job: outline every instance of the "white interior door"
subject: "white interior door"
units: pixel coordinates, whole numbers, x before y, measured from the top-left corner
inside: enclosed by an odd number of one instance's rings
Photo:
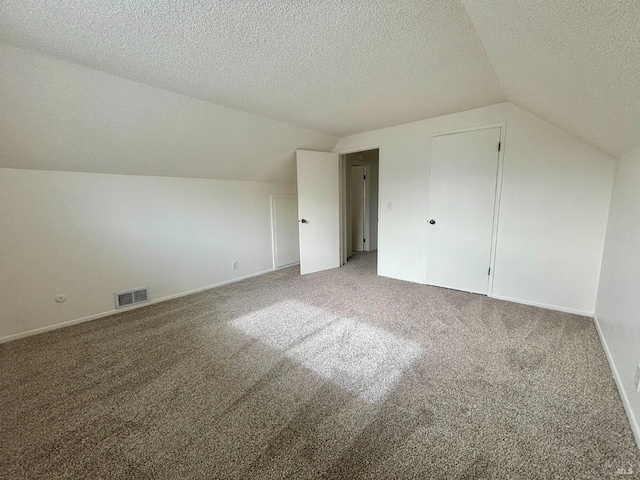
[[[335,153],[319,152],[296,150],[297,169],[298,211],[300,247],[300,263],[301,275],[339,267],[340,263],[340,200],[339,155]]]
[[[297,263],[300,261],[299,244],[298,215],[298,204],[296,195],[272,195],[272,218],[273,248],[274,268],[279,268]]]
[[[365,215],[364,203],[365,197],[365,184],[364,176],[365,167],[360,165],[351,167],[351,208],[352,250],[358,252],[364,251],[365,221],[364,223]]]
[[[427,284],[483,294],[488,294],[489,274],[499,153],[500,127],[491,128],[434,137],[432,141],[431,163],[429,187],[429,218],[427,241]]]

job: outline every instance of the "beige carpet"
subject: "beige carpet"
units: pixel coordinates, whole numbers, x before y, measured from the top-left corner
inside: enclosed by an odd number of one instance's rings
[[[0,346],[0,477],[4,479],[43,478],[131,479],[280,478],[570,479],[640,478],[640,458],[593,323],[588,318],[493,300],[486,297],[376,277],[375,254],[359,254],[342,269],[301,277],[293,267],[250,280]]]

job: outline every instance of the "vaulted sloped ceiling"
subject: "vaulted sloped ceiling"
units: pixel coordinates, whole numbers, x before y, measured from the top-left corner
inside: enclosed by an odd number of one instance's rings
[[[617,156],[640,142],[640,6],[635,0],[571,0],[547,1],[517,0],[391,0],[387,1],[355,0],[296,1],[292,0],[177,1],[171,0],[4,0],[0,6],[0,42],[30,49],[164,89],[326,133],[342,136],[510,100],[604,151]]]
[[[0,41],[35,50],[141,82],[216,103],[340,136],[505,101],[499,83],[463,6],[458,2],[445,1],[297,0],[225,0],[201,1],[148,0],[3,0],[0,5]]]
[[[507,99],[614,156],[620,156],[640,143],[640,0],[557,0],[551,1],[529,0],[464,0],[465,7],[496,71]]]

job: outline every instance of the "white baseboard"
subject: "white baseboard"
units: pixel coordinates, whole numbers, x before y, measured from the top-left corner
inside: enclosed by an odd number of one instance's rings
[[[628,396],[622,382],[615,364],[612,355],[605,338],[596,315],[594,315],[593,318],[601,343],[603,347],[616,384],[626,413],[636,442],[636,446],[640,449],[640,427],[632,409]]]
[[[497,295],[491,295],[491,298],[517,303],[558,311],[580,315],[582,316],[593,317],[594,313],[593,311],[586,311],[574,309],[553,305],[541,303],[525,300],[503,296]]]
[[[300,262],[296,262],[292,263],[280,266],[274,268],[274,270],[279,270],[300,265]]]
[[[274,271],[270,269],[221,282],[211,285],[167,296],[129,307],[115,309],[72,320],[9,335],[0,337],[0,344],[42,333],[105,317],[119,313],[145,307],[154,304],[190,295],[214,288],[244,280]]]
[[[386,274],[380,272],[378,267],[377,271],[377,275],[383,277],[412,283],[425,285],[424,280],[425,279],[420,279],[410,278],[398,276],[394,276]]]

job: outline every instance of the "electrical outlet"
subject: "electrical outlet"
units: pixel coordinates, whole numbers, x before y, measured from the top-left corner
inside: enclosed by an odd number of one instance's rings
[[[238,270],[239,266],[239,262],[237,260],[233,260],[235,261],[232,261],[232,270]]]
[[[634,381],[635,385],[637,391],[640,392],[640,363],[638,363],[636,368],[635,377]]]

